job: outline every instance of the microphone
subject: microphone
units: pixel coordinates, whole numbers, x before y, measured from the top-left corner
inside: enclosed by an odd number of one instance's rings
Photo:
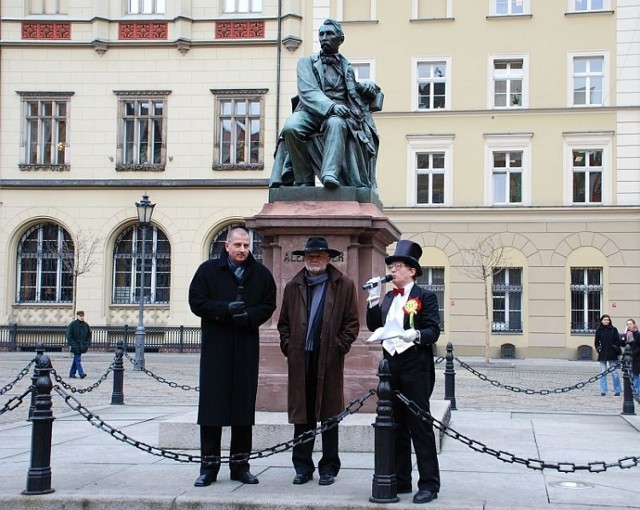
[[[362,287],[363,290],[368,290],[373,288],[382,283],[386,283],[392,280],[394,276],[390,275],[384,275],[379,277],[373,278],[371,282],[363,284]]]

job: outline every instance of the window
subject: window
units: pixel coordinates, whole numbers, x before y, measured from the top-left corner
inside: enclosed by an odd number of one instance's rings
[[[23,130],[23,141],[21,161],[21,168],[25,165],[31,167],[45,167],[63,170],[68,170],[69,152],[68,148],[69,132],[69,97],[73,93],[53,93],[49,94],[18,92],[22,97],[24,115]]]
[[[525,205],[531,205],[531,190],[532,170],[531,157],[532,133],[510,133],[506,134],[485,134],[485,179],[484,206]]]
[[[373,64],[370,62],[357,62],[351,61],[351,66],[354,71],[356,81],[365,80],[373,80]]]
[[[258,13],[262,12],[262,0],[223,0],[223,13]]]
[[[135,304],[140,302],[140,279],[142,260],[142,233],[140,228],[136,225],[125,230],[117,239],[114,250],[113,289],[112,304]],[[170,300],[171,252],[170,244],[165,234],[155,226],[147,227],[145,247],[144,302],[152,304],[168,304]]]
[[[492,15],[503,16],[529,14],[530,12],[530,5],[529,7],[530,0],[491,0],[492,4]]]
[[[493,275],[492,290],[493,311],[492,326],[492,332],[516,332],[521,333],[523,328],[522,323],[522,268],[496,268]]]
[[[209,253],[209,258],[217,260],[225,253],[225,243],[229,232],[233,229],[239,227],[245,228],[249,233],[251,248],[251,252],[256,260],[262,260],[262,251],[261,249],[262,237],[254,231],[250,229],[246,229],[246,226],[242,223],[233,223],[223,228],[215,234],[210,246]]]
[[[418,61],[415,68],[416,70],[416,103],[415,108],[422,110],[428,110],[449,108],[447,80],[447,61]]]
[[[507,152],[497,151],[493,153],[493,204],[518,204],[522,202],[522,151],[511,151]]]
[[[140,94],[121,92],[116,92],[120,97],[119,106],[120,114],[117,170],[151,170],[160,171],[164,170],[166,162],[166,96],[170,93],[167,91]]]
[[[264,165],[263,128],[263,98],[266,89],[251,91],[212,91],[216,97],[217,119],[216,137],[214,143],[214,158],[213,170],[243,170],[262,170]]]
[[[445,156],[445,152],[436,152],[432,153],[416,153],[416,171],[417,187],[416,204],[444,204],[444,186]]]
[[[571,106],[605,106],[605,95],[605,56],[574,56],[572,59],[572,91]]]
[[[602,295],[603,291],[602,278],[602,268],[571,268],[570,272],[571,276],[571,283],[570,287],[571,295],[571,333],[593,333],[599,324],[599,319],[602,314]]]
[[[581,12],[602,11],[609,8],[608,0],[569,0],[570,7],[569,8],[570,12]]]
[[[408,142],[407,201],[408,206],[446,206],[451,204],[452,198],[452,165],[453,135],[407,135]]]
[[[127,14],[165,14],[165,0],[127,0]]]
[[[53,14],[67,14],[67,2],[64,0],[27,0],[28,12],[29,15],[37,15],[44,14],[48,15]]]
[[[492,81],[493,93],[492,107],[496,108],[520,108],[524,106],[523,90],[524,78],[524,59],[493,59],[493,77]]]
[[[53,223],[42,223],[31,228],[21,237],[18,248],[17,295],[17,303],[71,303],[73,298],[74,243],[68,233],[61,227]]]
[[[437,298],[440,317],[440,326],[441,332],[445,332],[444,313],[445,291],[444,267],[422,267],[423,275],[416,279],[416,284],[425,289],[435,293]]]
[[[573,150],[573,203],[602,203],[602,150]]]

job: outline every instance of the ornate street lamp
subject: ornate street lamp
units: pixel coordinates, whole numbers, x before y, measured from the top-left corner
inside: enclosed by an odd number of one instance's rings
[[[153,211],[155,205],[150,202],[147,194],[144,194],[140,202],[135,202],[140,228],[142,235],[140,278],[139,309],[138,325],[136,330],[135,339],[135,352],[134,371],[140,371],[144,369],[145,365],[144,356],[145,334],[146,334],[143,322],[144,306],[144,292],[146,252],[146,231],[150,224]]]

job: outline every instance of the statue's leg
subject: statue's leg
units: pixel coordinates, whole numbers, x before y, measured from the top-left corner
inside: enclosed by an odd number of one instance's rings
[[[302,111],[296,111],[286,121],[282,131],[293,171],[295,184],[301,186],[314,186],[314,175],[313,170],[310,164],[310,159],[306,145],[309,136],[319,129],[320,120],[306,112]]]
[[[339,178],[340,173],[344,159],[346,141],[348,133],[347,123],[343,118],[336,116],[331,116],[326,121],[324,125],[324,150],[321,174],[321,181],[326,188],[335,189],[340,185]]]

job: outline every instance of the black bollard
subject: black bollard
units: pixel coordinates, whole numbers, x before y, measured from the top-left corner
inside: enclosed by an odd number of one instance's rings
[[[51,469],[50,465],[51,449],[53,416],[51,395],[52,385],[50,374],[52,366],[49,356],[43,354],[38,361],[36,369],[38,376],[35,386],[36,398],[35,409],[31,418],[32,426],[31,459],[26,488],[21,494],[28,495],[37,495],[50,493],[55,491],[51,487]]]
[[[40,341],[36,346],[36,355],[34,359],[35,365],[32,377],[32,386],[36,387],[35,386],[37,381],[38,376],[37,371],[37,365],[39,360],[44,353],[44,344]],[[31,395],[31,402],[28,414],[28,421],[30,421],[32,416],[35,409],[36,396],[36,392],[32,390]]]
[[[626,415],[635,415],[634,401],[633,397],[631,373],[632,360],[630,343],[626,343],[622,364],[623,368],[623,409],[621,414]]]
[[[456,410],[455,383],[455,372],[453,360],[454,360],[453,350],[453,346],[451,342],[448,342],[446,347],[445,366],[445,370],[444,374],[445,380],[445,400],[449,400],[451,410]]]
[[[375,466],[370,501],[376,503],[391,503],[398,502],[395,466],[395,445],[394,440],[396,425],[394,420],[391,400],[393,396],[390,381],[390,372],[388,360],[384,359],[379,363],[378,376],[380,380],[377,390],[378,400],[376,411],[377,415],[373,426],[375,430]]]
[[[123,388],[124,372],[123,356],[124,350],[124,344],[123,340],[118,340],[116,344],[115,357],[113,372],[113,385],[111,405],[124,405],[124,400]]]

